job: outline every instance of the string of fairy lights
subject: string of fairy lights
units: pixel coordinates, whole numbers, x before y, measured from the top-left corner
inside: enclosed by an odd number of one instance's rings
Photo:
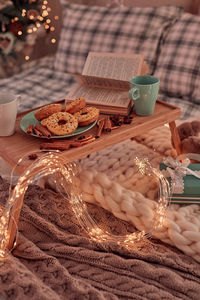
[[[38,23],[37,21],[34,27],[29,29],[26,31],[30,34],[34,32],[37,32],[40,27],[41,27],[41,23],[40,22],[43,22],[44,18],[48,18],[45,21],[44,27],[46,31],[54,32],[55,30],[55,26],[52,25],[52,20],[49,14],[51,11],[51,7],[49,7],[49,5],[48,0],[43,0],[42,7],[41,5],[42,13],[37,17],[39,21]],[[121,7],[125,6],[124,5],[124,0],[113,0],[108,4],[108,8],[109,7],[113,5],[118,5]],[[56,42],[56,38],[54,37],[52,37],[50,41],[53,44],[57,43]],[[22,16],[25,16],[27,12],[24,8],[22,11]],[[55,21],[57,21],[59,20],[59,16],[57,15],[56,15],[53,17]],[[30,58],[30,56],[26,54],[25,59],[27,62]],[[30,14],[29,19],[30,17],[30,20],[35,18],[35,16]],[[18,32],[19,35],[23,33],[22,32]]]
[[[45,43],[56,44],[56,23],[59,19],[59,15],[54,15],[49,0],[29,0],[27,5],[27,1],[16,1],[16,3],[10,0],[0,0],[0,52],[1,58],[3,63],[8,63],[12,65],[13,60],[8,60],[7,57],[12,58],[10,57],[17,58],[19,53],[23,53],[25,61],[29,61],[32,55],[33,47],[36,43],[36,40],[42,38],[46,33],[50,33],[50,37],[45,39]],[[124,0],[111,0],[107,2],[106,6],[109,7],[117,6],[122,7],[124,6]],[[7,11],[9,13],[7,16]]]
[[[26,61],[30,60],[33,47],[38,37],[43,37],[47,33],[51,33],[50,38],[46,41],[55,44],[56,42],[56,36],[52,33],[56,32],[56,23],[59,19],[59,15],[52,15],[52,10],[49,4],[48,0],[43,0],[39,5],[37,0],[32,0],[30,3],[30,7],[23,6],[20,12],[16,10],[16,15],[11,19],[11,23],[8,25],[6,30],[6,24],[4,22],[0,22],[1,26],[1,38],[5,41],[4,35],[6,31],[10,31],[9,38],[11,40],[15,39],[15,44],[13,41],[13,45],[15,51],[20,52],[23,48],[24,57]],[[5,54],[10,54],[10,52],[6,51],[4,45],[2,45],[2,49]],[[30,23],[24,30],[24,25],[27,21],[29,19]],[[38,9],[32,8],[32,4],[36,4]],[[9,7],[12,7],[10,2],[8,2]]]
[[[63,201],[68,201],[75,216],[81,227],[91,240],[103,244],[109,241],[113,242],[129,250],[133,250],[137,241],[141,241],[145,237],[151,236],[149,234],[162,229],[166,218],[166,210],[170,192],[168,182],[161,172],[150,165],[147,159],[135,158],[134,162],[138,169],[138,172],[149,177],[154,177],[159,183],[159,196],[151,226],[148,231],[144,230],[134,232],[121,235],[113,235],[109,228],[99,226],[98,222],[89,212],[86,204],[83,199],[79,184],[77,179],[78,173],[78,169],[76,163],[66,163],[66,156],[58,151],[53,152],[41,153],[37,153],[38,157],[33,163],[29,165],[19,179],[14,189],[12,189],[12,176],[15,171],[15,167],[12,171],[9,197],[3,210],[0,215],[0,259],[6,258],[7,255],[12,248],[16,245],[17,239],[17,225],[25,193],[29,185],[43,177],[50,175],[52,183],[56,186],[57,190],[63,197]],[[24,156],[19,161],[16,167],[20,165],[28,157]]]
[[[44,27],[46,31],[54,32],[55,30],[55,26],[52,25],[52,20],[50,16],[51,8],[49,5],[48,0],[43,0],[42,6],[41,7],[42,11],[41,15],[38,15],[37,18],[38,20],[33,27],[28,29],[26,33],[31,34],[38,31],[41,26],[41,22],[43,22],[45,17],[45,20]],[[56,38],[54,37],[52,37],[50,41],[53,44],[57,43],[56,42]],[[22,11],[22,16],[25,16],[27,12],[24,8]],[[55,21],[57,21],[59,20],[59,16],[57,15],[56,15],[53,17]],[[36,17],[32,14],[30,14],[29,17],[30,20],[35,18]],[[25,59],[27,62],[30,58],[30,56],[26,54]],[[18,34],[21,34],[21,32],[18,32]]]

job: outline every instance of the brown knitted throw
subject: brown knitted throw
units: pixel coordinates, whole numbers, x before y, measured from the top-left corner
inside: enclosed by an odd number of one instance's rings
[[[43,300],[74,299],[80,300],[85,299],[127,299],[142,300],[183,299],[200,300],[200,265],[191,258],[183,254],[176,249],[155,240],[146,240],[139,243],[131,253],[119,246],[108,243],[104,246],[90,242],[84,235],[67,203],[60,196],[50,189],[42,189],[37,186],[31,186],[26,194],[22,211],[20,216],[19,231],[16,248],[6,260],[0,260],[0,299],[24,300],[29,299]],[[115,219],[112,215],[101,208],[90,206],[91,214],[97,214],[101,223],[109,222],[115,233],[132,229],[125,222]],[[8,196],[8,185],[0,177],[0,200],[2,204]]]

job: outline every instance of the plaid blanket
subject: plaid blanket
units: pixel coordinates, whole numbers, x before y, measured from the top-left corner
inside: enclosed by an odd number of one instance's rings
[[[199,119],[200,115],[200,105],[194,102],[192,102],[189,98],[188,100],[180,98],[170,97],[160,93],[159,98],[162,100],[176,106],[181,108],[181,118],[182,120],[191,119]]]
[[[19,112],[43,105],[65,98],[66,95],[75,81],[73,77],[70,74],[59,71],[57,71],[53,68],[54,58],[53,56],[49,57],[46,57],[38,61],[26,70],[23,71],[9,78],[1,79],[0,82],[0,91],[5,92],[11,91],[15,94],[20,94],[22,97],[22,102],[19,107]],[[196,103],[190,101],[190,99],[187,100],[179,98],[175,98],[160,94],[159,98],[176,106],[180,107],[182,112],[181,119],[199,118],[200,109],[200,105]]]
[[[15,94],[22,96],[22,102],[19,106],[19,112],[43,105],[65,98],[66,95],[72,83],[74,83],[74,79],[67,73],[55,72],[52,67],[53,61],[53,57],[45,57],[37,62],[27,69],[11,77],[4,79],[0,79],[0,89],[2,92],[6,92],[10,91]]]

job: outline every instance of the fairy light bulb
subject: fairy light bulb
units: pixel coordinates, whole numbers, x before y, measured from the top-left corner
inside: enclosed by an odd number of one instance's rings
[[[42,22],[44,19],[43,17],[39,15],[37,18],[38,18],[38,20]]]
[[[42,17],[47,17],[48,15],[48,11],[47,10],[43,10],[42,15]]]
[[[39,15],[35,16],[32,14],[30,14],[29,19],[31,20],[35,20],[36,18],[36,21],[34,25],[27,29],[27,33],[29,34],[36,33],[41,26],[41,24],[42,22],[44,27],[47,31],[51,31],[51,32],[55,31],[55,27],[53,26],[50,27],[51,19],[49,16],[49,11],[50,13],[51,9],[48,5],[48,1],[46,0],[44,0],[42,3],[41,8],[41,12]],[[27,12],[24,8],[22,11],[22,16],[26,17]],[[53,44],[55,44],[57,39],[53,38],[49,41]],[[29,60],[30,58],[29,56],[25,56],[25,60]],[[22,34],[19,31],[18,35]]]
[[[22,9],[22,17],[25,17],[26,15],[26,10],[24,9]]]

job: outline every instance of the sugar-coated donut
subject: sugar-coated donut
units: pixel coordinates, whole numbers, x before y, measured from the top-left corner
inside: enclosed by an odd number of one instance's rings
[[[98,119],[99,115],[99,109],[95,107],[90,106],[86,106],[78,112],[73,115],[78,119],[78,125],[81,126],[86,126],[90,124],[96,120]]]
[[[39,121],[43,119],[47,118],[54,113],[59,112],[63,111],[62,110],[62,105],[60,104],[51,104],[44,106],[37,110],[34,114],[35,118]]]
[[[71,103],[66,103],[66,106],[65,111],[69,113],[73,114],[79,111],[83,108],[85,107],[86,103],[85,98],[81,97],[77,99],[70,102]]]
[[[43,126],[47,127],[47,128],[52,134],[61,136],[62,135],[67,135],[72,133],[77,129],[78,125],[78,120],[72,114],[65,112],[58,112],[51,115],[51,116],[47,118],[42,120],[41,123]]]

